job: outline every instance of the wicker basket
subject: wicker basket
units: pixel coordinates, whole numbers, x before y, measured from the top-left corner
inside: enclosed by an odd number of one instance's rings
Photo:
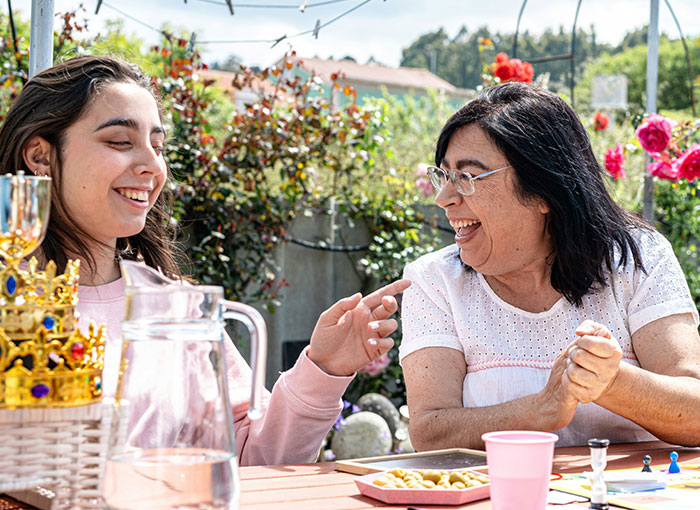
[[[0,491],[27,503],[53,510],[69,509],[74,510],[102,508],[99,500],[102,476],[113,415],[113,399],[106,399],[102,402],[84,406],[68,408],[0,410],[0,476]],[[45,503],[37,504],[42,499]]]

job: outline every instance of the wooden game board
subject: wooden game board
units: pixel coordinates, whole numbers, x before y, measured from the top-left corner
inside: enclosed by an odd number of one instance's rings
[[[666,469],[651,468],[656,472],[665,473],[667,486],[665,489],[639,492],[619,493],[608,493],[607,498],[608,503],[632,510],[685,510],[700,509],[700,465],[682,465],[680,474],[668,474]],[[550,482],[550,488],[569,493],[590,497],[590,481],[581,473],[564,474],[562,479]],[[625,470],[613,470],[614,472],[635,471],[640,469],[627,469]]]

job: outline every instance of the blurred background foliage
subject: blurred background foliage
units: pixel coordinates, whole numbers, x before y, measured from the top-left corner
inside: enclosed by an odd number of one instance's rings
[[[422,207],[433,202],[416,187],[418,165],[432,162],[435,138],[452,111],[445,98],[436,93],[402,99],[388,95],[336,110],[313,79],[294,79],[284,69],[295,64],[283,58],[281,68],[245,69],[234,56],[220,65],[238,73],[234,86],[258,88],[259,99],[237,111],[227,94],[198,73],[206,69],[188,32],[164,26],[161,44],[148,48],[136,36],[125,34],[121,22],[113,21],[98,37],[86,38],[80,7],[72,12],[58,14],[63,26],[55,35],[56,61],[84,53],[111,54],[136,63],[153,76],[165,103],[169,135],[167,152],[176,198],[172,213],[182,232],[180,240],[192,260],[185,270],[202,283],[223,284],[229,297],[274,310],[286,285],[274,261],[274,250],[286,241],[289,225],[300,214],[327,214],[332,201],[350,222],[365,222],[371,234],[370,248],[353,259],[367,289],[400,277],[404,264],[441,245],[436,230],[425,223]],[[602,162],[605,149],[622,140],[632,140],[645,100],[646,27],[628,33],[618,45],[600,44],[593,28],[578,28],[576,53],[577,111],[590,132],[593,149]],[[513,33],[493,32],[486,27],[470,32],[465,28],[452,38],[443,30],[421,35],[404,49],[401,65],[430,68],[432,59],[435,73],[458,87],[474,88],[480,84],[483,67],[502,51],[512,54]],[[658,182],[655,191],[657,226],[671,241],[685,271],[696,302],[700,304],[700,280],[697,255],[700,236],[700,200],[694,183]],[[29,23],[14,15],[16,38],[10,33],[7,15],[0,14],[0,121],[28,77]],[[660,47],[659,108],[677,119],[691,117],[687,64],[681,42],[663,35]],[[590,92],[593,75],[614,72],[626,74],[629,86],[629,109],[616,112],[606,130],[594,131]],[[643,181],[643,151],[633,143],[626,144],[626,179],[608,182],[613,197],[628,210],[640,212]],[[348,391],[350,401],[369,391],[386,394],[398,404],[405,398],[401,368],[392,349],[388,368],[378,375],[360,374]],[[520,33],[517,56],[523,60],[569,52],[571,33],[563,28],[538,34]],[[564,95],[568,94],[569,60],[534,64],[536,81]],[[693,76],[700,74],[700,43],[689,40]],[[480,50],[479,40],[490,39],[493,45]],[[342,90],[351,99],[353,90]]]

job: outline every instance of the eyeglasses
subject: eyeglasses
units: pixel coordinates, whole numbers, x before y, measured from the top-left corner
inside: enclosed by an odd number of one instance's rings
[[[488,176],[511,167],[510,165],[493,170],[474,176],[468,172],[461,170],[447,170],[433,166],[428,167],[427,172],[432,184],[437,191],[441,190],[443,186],[447,183],[448,177],[452,182],[459,193],[466,196],[472,195],[475,190],[474,185],[474,181]]]

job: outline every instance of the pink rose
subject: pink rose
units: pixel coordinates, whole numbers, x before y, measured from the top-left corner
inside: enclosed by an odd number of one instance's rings
[[[383,372],[390,363],[390,359],[386,353],[374,360],[364,367],[358,371],[360,373],[364,373],[372,376],[376,376]]]
[[[621,144],[617,143],[616,147],[613,149],[610,148],[605,151],[605,168],[614,180],[626,177],[626,173],[623,167],[625,160],[625,156]]]
[[[649,164],[648,168],[651,175],[663,179],[672,180],[674,181],[679,179],[678,172],[676,165],[669,162],[661,160],[663,161],[654,161]]]
[[[642,125],[637,128],[636,133],[642,147],[648,152],[660,152],[666,149],[671,138],[671,129],[676,126],[677,122],[672,119],[656,114],[650,114],[648,118],[644,121]]]
[[[415,182],[416,187],[419,189],[423,198],[428,198],[432,196],[434,192],[434,188],[428,179],[424,177],[419,177]]]
[[[427,177],[428,175],[428,171],[429,165],[428,165],[424,163],[419,163],[416,168],[416,175],[420,177]]]
[[[700,177],[700,144],[694,144],[679,157],[676,164],[678,176],[678,178],[684,178],[690,181],[694,180],[696,177]]]

